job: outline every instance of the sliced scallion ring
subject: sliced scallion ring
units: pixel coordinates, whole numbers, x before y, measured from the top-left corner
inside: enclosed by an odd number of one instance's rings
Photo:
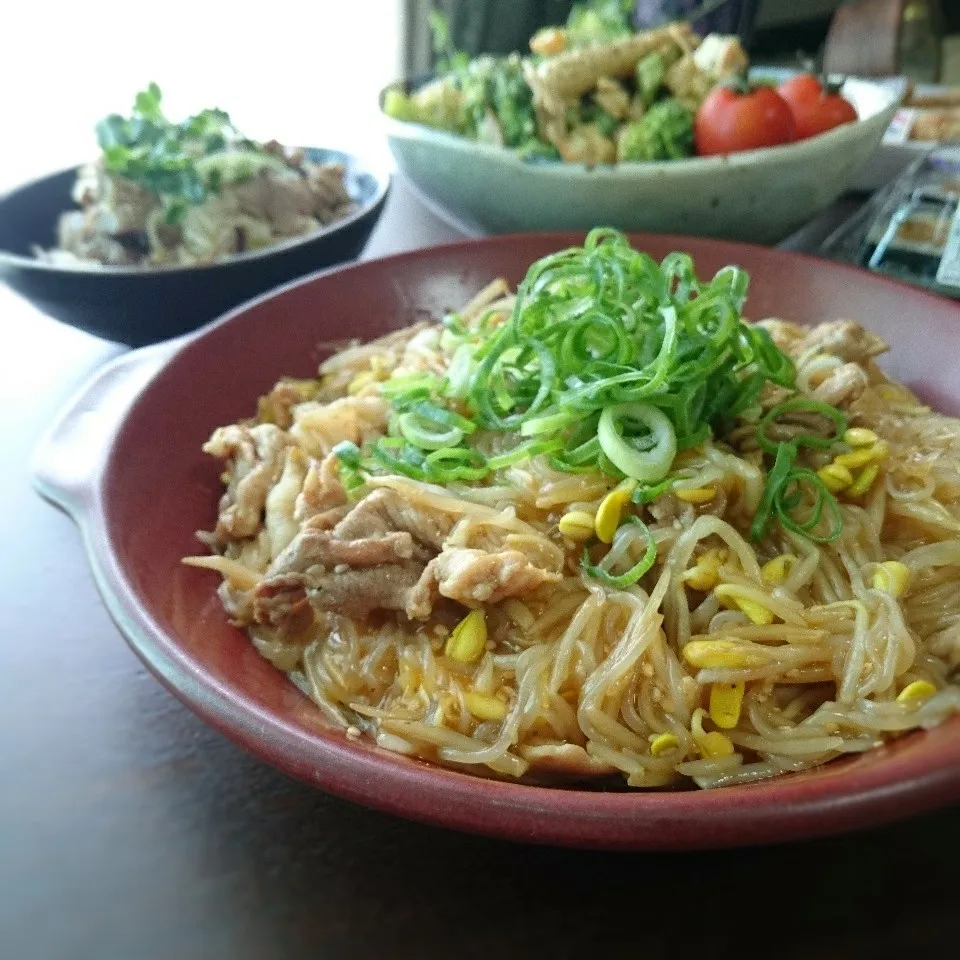
[[[415,446],[425,450],[439,450],[449,447],[456,447],[461,441],[464,435],[463,431],[458,427],[451,426],[443,427],[417,413],[411,411],[400,415],[398,419],[398,430],[407,441]]]
[[[676,438],[673,425],[663,412],[648,404],[636,403],[607,407],[600,416],[598,427],[598,437],[601,448],[613,464],[627,476],[645,484],[655,483],[663,479],[669,471],[676,453]],[[647,427],[652,444],[648,450],[641,451],[623,435],[623,426],[628,423],[640,423]]]

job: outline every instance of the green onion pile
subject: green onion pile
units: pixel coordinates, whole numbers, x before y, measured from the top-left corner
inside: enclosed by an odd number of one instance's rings
[[[646,503],[667,490],[675,480],[669,475],[676,454],[728,431],[739,416],[759,412],[758,399],[767,383],[793,389],[796,373],[792,360],[776,348],[766,330],[742,322],[749,277],[738,266],[723,267],[708,283],[698,281],[691,256],[673,252],[660,263],[631,247],[625,234],[601,227],[590,231],[583,246],[557,252],[534,263],[519,287],[511,316],[503,323],[492,310],[469,326],[456,313],[445,317],[441,345],[453,355],[445,376],[418,374],[394,376],[379,386],[394,410],[388,435],[361,452],[351,443],[335,448],[347,488],[360,487],[365,473],[394,473],[437,484],[484,481],[493,471],[543,455],[555,470],[568,473],[601,472],[614,478],[637,480],[633,502]],[[815,472],[794,467],[799,447],[829,446],[836,441],[805,434],[783,444],[769,439],[765,430],[778,415],[796,410],[825,414],[842,433],[846,422],[835,408],[798,397],[770,411],[758,425],[758,444],[775,459],[751,533],[760,540],[775,513],[784,527],[822,542],[839,535],[839,506]],[[500,433],[503,452],[488,457],[478,449],[477,438]],[[813,513],[801,522],[792,515],[803,499],[804,486],[813,490]],[[836,522],[826,538],[813,533],[826,509]]]

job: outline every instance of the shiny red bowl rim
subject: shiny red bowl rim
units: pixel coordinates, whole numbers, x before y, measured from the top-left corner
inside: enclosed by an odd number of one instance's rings
[[[43,460],[51,439],[79,405],[72,402],[39,446],[32,473],[39,492],[68,512],[78,522],[99,592],[126,641],[161,683],[197,714],[240,746],[286,773],[338,796],[385,812],[447,828],[524,842],[599,849],[707,849],[800,840],[873,826],[960,801],[960,716],[929,732],[912,734],[873,752],[865,767],[839,760],[813,772],[742,786],[712,790],[610,792],[538,786],[486,779],[401,756],[338,734],[308,733],[246,699],[243,691],[219,683],[155,622],[124,573],[108,541],[103,482],[110,451],[126,415],[159,372],[190,351],[201,350],[208,335],[258,304],[333,273],[368,271],[380,260],[327,269],[283,286],[232,311],[192,335],[121,356],[99,372],[96,380],[138,375],[142,381],[108,435],[97,468],[72,490],[50,479]],[[893,296],[927,299],[942,310],[943,299],[898,282],[806,255],[760,248],[767,255],[816,261],[824,269],[849,271],[851,282],[881,284]],[[383,259],[406,262],[485,245],[556,237],[558,248],[576,235],[569,232],[486,237],[407,252]],[[758,249],[755,245],[695,238],[696,244],[720,244],[728,250]],[[657,235],[681,246],[694,238]],[[88,404],[91,390],[85,386],[76,399]]]

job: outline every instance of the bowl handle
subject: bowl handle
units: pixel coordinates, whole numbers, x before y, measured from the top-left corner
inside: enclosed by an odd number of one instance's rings
[[[30,469],[34,484],[40,494],[75,516],[87,497],[92,493],[107,457],[114,435],[135,398],[159,369],[188,338],[183,337],[123,354],[100,368],[69,401],[37,445],[31,460]]]

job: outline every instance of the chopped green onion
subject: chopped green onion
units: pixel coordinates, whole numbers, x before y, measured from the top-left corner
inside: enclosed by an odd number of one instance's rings
[[[839,535],[843,517],[835,499],[811,471],[795,466],[801,448],[825,449],[836,443],[848,424],[843,412],[817,401],[795,395],[761,416],[759,403],[769,385],[795,389],[796,370],[792,360],[778,348],[767,331],[742,320],[750,277],[736,265],[722,268],[709,280],[698,280],[691,256],[674,252],[659,262],[630,246],[628,238],[616,229],[598,228],[589,232],[583,244],[558,251],[533,263],[519,286],[508,318],[502,310],[489,311],[467,325],[456,313],[445,316],[439,346],[450,357],[445,376],[422,372],[392,376],[378,387],[391,406],[389,434],[362,452],[345,448],[340,468],[357,472],[392,472],[440,483],[456,480],[483,482],[494,471],[544,455],[554,470],[569,473],[600,473],[639,480],[633,502],[646,503],[667,491],[678,477],[670,472],[677,452],[701,445],[712,436],[725,437],[738,419],[756,418],[758,445],[774,459],[750,533],[761,539],[773,517],[786,529],[818,539],[826,515],[833,520],[829,536]],[[805,431],[783,443],[768,436],[779,417],[790,414],[823,415],[835,428],[831,437]],[[491,440],[502,453],[485,457]]]
[[[404,400],[416,397],[424,399],[430,396],[437,384],[437,378],[428,374],[410,374],[408,375],[394,376],[380,384],[380,390],[383,395],[392,400]]]
[[[562,447],[563,441],[559,438],[545,440],[533,440],[522,443],[502,454],[487,459],[486,463],[489,470],[493,471],[531,458],[538,455],[554,453]]]
[[[651,502],[669,490],[677,481],[680,478],[676,476],[670,476],[656,484],[650,485],[638,485],[634,491],[631,498],[633,503],[642,505]]]
[[[524,436],[533,436],[549,432],[554,432],[569,426],[580,419],[579,414],[568,412],[561,412],[525,421],[520,428],[520,434]]]
[[[567,452],[565,459],[574,466],[581,466],[595,464],[601,453],[601,448],[598,436],[593,436],[582,444]]]
[[[371,453],[373,459],[390,473],[400,474],[418,480],[427,480],[428,476],[422,465],[413,462],[408,453],[409,449],[405,443],[400,449],[401,455],[397,457],[391,452],[391,448],[398,449],[389,444],[386,439],[382,439],[373,446]]]
[[[623,574],[617,575],[610,573],[603,565],[603,561],[597,565],[592,564],[587,549],[585,548],[582,561],[582,566],[585,573],[607,585],[619,589],[624,589],[634,584],[651,569],[657,556],[656,544],[648,527],[638,517],[630,516],[629,523],[640,527],[646,539],[647,545],[644,555],[637,563]],[[616,532],[614,546],[622,536],[630,536],[635,533],[627,523]]]
[[[456,428],[469,435],[476,431],[477,425],[472,421],[451,410],[436,405],[432,403],[419,403],[411,408],[411,412],[435,423]]]
[[[437,481],[452,480],[473,481],[482,479],[489,473],[489,468],[484,458],[475,451],[461,447],[437,450],[427,455],[425,462],[429,476]]]
[[[464,343],[459,346],[454,353],[446,373],[447,383],[447,394],[453,398],[465,398],[468,394],[471,376],[474,368],[473,349],[471,345]]]
[[[627,476],[644,483],[652,483],[660,480],[668,473],[676,453],[676,439],[673,426],[663,412],[648,404],[624,404],[606,408],[601,415],[598,426],[598,438],[603,451],[615,466]],[[647,450],[641,451],[624,437],[623,430],[628,422],[638,422],[647,427],[653,442]]]
[[[805,446],[810,448],[825,449],[842,437],[848,426],[848,419],[840,410],[825,403],[804,397],[795,397],[783,402],[772,408],[763,416],[756,428],[756,436],[759,446],[766,452],[772,455],[777,453],[779,442],[771,439],[767,436],[767,427],[785,413],[811,413],[823,416],[834,423],[835,433],[834,437],[821,437],[811,434],[800,434],[791,438],[791,442],[797,447]]]
[[[403,437],[410,443],[419,448],[429,450],[440,450],[458,445],[463,438],[464,432],[457,427],[449,427],[443,430],[437,430],[431,429],[431,422],[418,413],[408,412],[400,415],[398,419],[398,428]]]
[[[678,453],[688,450],[701,445],[709,438],[712,432],[708,424],[702,424],[691,433],[676,438],[676,449]]]
[[[758,541],[763,537],[773,510],[777,494],[788,478],[797,454],[797,448],[791,443],[781,443],[776,452],[776,458],[772,468],[767,477],[761,500],[751,526],[751,536],[753,540]]]
[[[355,470],[361,466],[361,451],[354,443],[347,441],[342,441],[333,447],[331,452],[336,456],[340,464]]]
[[[820,477],[814,471],[804,468],[793,468],[798,452],[796,442],[793,440],[779,444],[773,466],[767,477],[761,501],[751,527],[751,538],[756,541],[763,538],[771,516],[775,514],[781,526],[790,531],[802,535],[816,543],[827,543],[837,539],[842,532],[843,520],[839,505]],[[804,521],[797,520],[791,513],[802,503],[802,487],[805,482],[814,492],[814,501],[810,516]],[[814,532],[821,520],[825,507],[833,521],[828,534],[820,535]]]
[[[556,366],[553,355],[543,343],[528,337],[519,344],[512,343],[509,328],[502,328],[495,348],[490,350],[474,374],[471,384],[470,396],[476,407],[484,427],[501,430],[514,429],[540,409],[550,397]],[[497,399],[504,414],[514,406],[516,398],[506,385],[512,383],[517,394],[526,394],[533,385],[536,392],[523,412],[503,416],[493,408],[492,399]],[[507,397],[503,397],[497,390],[507,390]],[[490,390],[491,382],[494,386],[493,397]],[[520,360],[526,361],[518,366]]]
[[[779,489],[774,499],[774,507],[780,523],[785,529],[801,535],[817,543],[827,543],[836,540],[842,532],[843,520],[839,505],[822,480],[814,471],[806,469],[798,469],[791,472]],[[806,521],[800,522],[793,517],[791,512],[801,502],[800,487],[805,480],[812,489],[816,498],[810,516]],[[833,519],[829,532],[824,535],[818,535],[814,531],[820,522],[825,506]],[[791,487],[796,487],[795,494],[787,496]]]

